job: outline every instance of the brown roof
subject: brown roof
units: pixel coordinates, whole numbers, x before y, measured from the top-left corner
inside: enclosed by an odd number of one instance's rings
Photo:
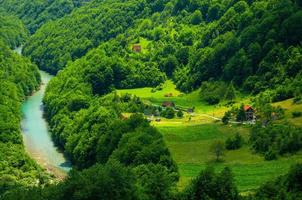
[[[140,52],[141,50],[142,49],[140,44],[135,44],[132,46],[132,50],[136,52]]]
[[[162,105],[164,107],[175,107],[175,104],[173,102],[167,101],[165,102],[163,102]]]

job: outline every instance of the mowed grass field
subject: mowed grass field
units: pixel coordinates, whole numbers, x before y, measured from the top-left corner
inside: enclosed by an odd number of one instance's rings
[[[298,117],[294,118],[293,119],[292,112],[297,111],[302,112],[302,104],[295,104],[293,103],[293,99],[289,99],[281,102],[274,103],[273,106],[281,106],[285,111],[285,118],[292,123],[296,125],[301,126],[302,124],[302,117]]]
[[[121,95],[127,93],[135,95],[139,97],[147,102],[154,104],[159,105],[166,101],[170,101],[174,102],[176,106],[180,106],[186,108],[190,108],[194,107],[196,113],[211,113],[216,112],[214,113],[222,117],[227,108],[225,107],[220,105],[216,106],[212,106],[205,103],[200,100],[200,92],[201,91],[197,90],[188,94],[181,93],[181,92],[176,89],[176,87],[171,80],[167,80],[163,85],[163,89],[155,92],[151,92],[152,88],[150,87],[141,88],[133,89],[127,89],[117,90],[117,93]],[[170,94],[171,92],[172,96],[170,97],[165,97],[166,94]]]
[[[265,161],[261,155],[252,153],[247,143],[240,150],[226,151],[223,157],[223,162],[216,163],[214,155],[209,152],[210,145],[216,140],[225,140],[238,132],[244,137],[246,142],[248,142],[249,128],[236,125],[231,127],[216,123],[209,123],[211,124],[206,124],[190,126],[168,126],[170,127],[159,126],[158,128],[162,134],[168,147],[169,148],[174,159],[178,164],[180,175],[179,187],[182,189],[188,184],[190,180],[198,175],[200,171],[210,165],[219,170],[226,166],[230,167],[232,169],[238,189],[242,192],[250,191],[258,187],[266,181],[271,180],[287,172],[291,165],[297,162],[302,162],[302,153],[286,157],[280,157],[275,161]]]
[[[144,88],[124,90],[118,90],[119,94],[131,93],[137,96],[148,102],[159,105],[165,101],[173,101],[177,106],[188,107],[195,107],[195,115],[190,117],[187,113],[183,118],[166,119],[162,118],[161,122],[152,122],[153,125],[157,127],[162,134],[167,145],[174,159],[178,165],[180,175],[179,188],[182,189],[189,183],[191,179],[197,176],[201,170],[205,169],[209,164],[219,171],[226,166],[230,167],[233,172],[236,183],[240,192],[244,193],[249,192],[257,188],[267,181],[271,180],[280,175],[285,174],[294,163],[302,162],[302,151],[294,155],[283,156],[274,161],[265,161],[262,155],[253,153],[248,143],[250,127],[246,125],[225,125],[201,114],[205,114],[217,117],[222,117],[225,111],[230,109],[223,105],[223,101],[219,106],[210,106],[200,101],[200,91],[195,91],[189,94],[183,94],[175,89],[175,85],[170,81],[166,81],[162,90],[152,93],[150,88]],[[212,143],[216,140],[221,140],[225,141],[228,137],[234,136],[237,132],[245,138],[246,143],[241,149],[232,151],[225,151],[223,158],[223,162],[216,163],[214,155],[209,150]],[[278,105],[285,109],[285,118],[296,125],[302,125],[302,117],[296,118],[292,118],[292,111],[302,111],[302,104],[298,105],[293,105],[291,99],[286,101],[275,103],[274,106]],[[248,104],[249,98],[238,99],[236,105],[243,103]],[[164,97],[169,93],[173,93],[173,97]]]

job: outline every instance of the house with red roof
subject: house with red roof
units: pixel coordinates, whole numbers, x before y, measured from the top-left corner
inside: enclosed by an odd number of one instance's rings
[[[246,116],[246,120],[249,121],[253,121],[255,118],[255,110],[252,106],[248,105],[244,105],[244,109],[243,107]]]

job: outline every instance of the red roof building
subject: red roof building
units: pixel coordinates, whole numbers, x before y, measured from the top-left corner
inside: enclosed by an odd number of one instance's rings
[[[243,109],[244,109],[246,116],[246,120],[249,121],[253,121],[255,119],[255,115],[254,114],[255,110],[250,106],[248,105],[244,105]]]

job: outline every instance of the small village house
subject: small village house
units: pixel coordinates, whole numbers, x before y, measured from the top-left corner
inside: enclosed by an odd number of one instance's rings
[[[245,105],[244,106],[244,111],[246,116],[246,120],[249,121],[253,121],[255,118],[255,110],[251,107],[253,106]]]
[[[140,44],[134,44],[132,47],[132,51],[140,53],[138,52],[141,52],[142,48]]]
[[[162,103],[162,107],[170,107],[174,108],[175,106],[174,102],[170,101],[166,101]]]

